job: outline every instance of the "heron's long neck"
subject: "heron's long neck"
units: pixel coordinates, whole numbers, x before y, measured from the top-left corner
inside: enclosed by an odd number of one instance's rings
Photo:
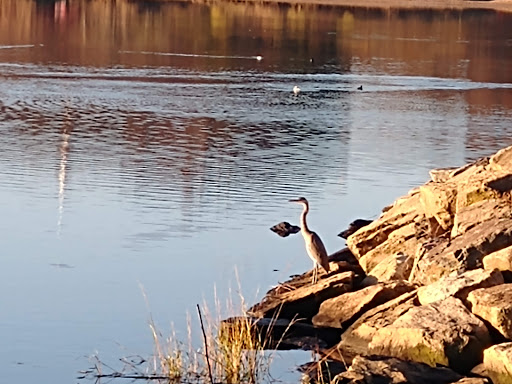
[[[301,215],[301,230],[305,232],[310,232],[309,229],[307,225],[306,216],[309,211],[309,208],[307,204],[304,204],[304,208]]]

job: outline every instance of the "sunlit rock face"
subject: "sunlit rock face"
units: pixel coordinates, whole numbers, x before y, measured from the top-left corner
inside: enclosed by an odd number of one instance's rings
[[[450,382],[471,383],[489,383],[489,378],[462,377],[472,370],[477,370],[497,383],[512,383],[512,343],[502,343],[512,338],[512,268],[512,146],[488,158],[484,158],[462,167],[433,170],[430,181],[385,207],[380,217],[352,232],[347,239],[348,248],[331,255],[331,273],[321,275],[317,284],[308,283],[311,271],[282,284],[269,292],[262,302],[253,307],[252,314],[258,316],[275,315],[278,307],[282,311],[278,316],[301,315],[303,320],[317,329],[339,331],[342,340],[319,350],[327,360],[339,361],[350,367],[338,376],[346,383],[355,383],[363,379],[380,377],[394,371],[388,382],[422,382],[417,373],[454,375]]]

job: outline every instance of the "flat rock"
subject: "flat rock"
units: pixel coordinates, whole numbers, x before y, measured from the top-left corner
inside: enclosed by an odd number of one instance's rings
[[[380,283],[352,292],[345,293],[337,297],[332,298],[325,301],[321,304],[318,313],[312,319],[314,325],[320,327],[342,328],[348,324],[350,324],[365,312],[416,288],[406,281],[398,281],[396,282]]]
[[[483,258],[483,267],[488,270],[497,269],[501,271],[506,282],[512,283],[512,246],[510,246],[505,248],[498,251],[492,253],[488,255]]]
[[[382,328],[392,324],[398,318],[412,308],[418,305],[416,291],[411,291],[374,308],[366,312],[343,333],[341,340],[336,347],[326,353],[332,358],[340,360],[353,357],[358,354],[367,355],[368,345],[377,331]]]
[[[512,174],[512,146],[503,149],[499,151],[490,158],[489,163],[490,168],[508,174]]]
[[[401,252],[394,254],[387,257],[374,267],[361,284],[365,286],[381,282],[401,280],[408,280],[411,272],[414,260],[414,257],[405,254]]]
[[[460,299],[465,303],[469,293],[474,290],[480,288],[490,287],[504,283],[503,276],[499,270],[492,270],[476,269],[457,275],[446,276],[431,284],[418,288],[418,296],[419,302],[423,305],[432,303],[453,296]]]
[[[435,239],[431,244],[427,243],[422,244],[416,255],[411,281],[424,285],[432,283],[454,272],[461,273],[473,269],[481,268],[483,264],[482,259],[489,254],[512,245],[512,218],[494,218],[483,222],[479,223],[463,234],[453,239]]]
[[[452,177],[454,172],[459,168],[455,167],[448,167],[446,168],[438,168],[430,170],[429,173],[430,176],[432,181],[436,183],[446,182],[448,180]]]
[[[489,384],[490,382],[487,378],[479,377],[465,377],[453,383],[454,384]]]
[[[467,299],[471,306],[472,313],[485,320],[503,335],[507,339],[512,340],[512,284],[502,284],[487,288],[480,288],[469,293]]]
[[[450,297],[446,299],[431,304],[412,308],[389,325],[380,329],[376,332],[368,346],[369,353],[394,357],[423,363],[433,366],[439,365],[448,366],[460,373],[468,372],[481,361],[483,350],[490,345],[490,337],[487,329],[483,322],[470,312],[459,299]]]
[[[369,383],[404,384],[402,383],[419,384],[433,384],[454,383],[463,378],[461,375],[448,368],[442,367],[432,367],[425,364],[410,361],[406,361],[391,357],[377,356],[357,356],[348,370],[339,374],[336,378],[338,383],[348,383],[352,384]]]
[[[420,198],[419,191],[413,191],[408,195],[400,198],[390,207],[376,220],[359,230],[347,239],[347,245],[354,255],[359,259],[368,252],[373,250],[388,239],[391,234],[402,227],[415,222],[415,221],[421,214],[418,210],[420,203]]]
[[[380,244],[373,249],[364,254],[359,260],[360,265],[367,274],[371,274],[374,268],[383,261],[390,255],[398,253],[409,256],[415,255],[418,248],[427,238],[427,234],[421,226],[420,222],[426,223],[424,215],[420,217],[417,217],[418,222],[414,221],[408,224],[395,229],[388,237],[386,241]],[[348,245],[349,240],[347,240]]]
[[[512,342],[495,345],[485,350],[483,354],[483,366],[487,375],[491,378],[494,384],[512,384]]]
[[[304,319],[309,320],[317,313],[321,303],[329,298],[336,297],[344,293],[352,290],[353,285],[356,274],[352,271],[348,271],[335,274],[327,277],[320,275],[321,277],[316,284],[312,284],[310,276],[304,275],[293,279],[285,284],[281,284],[267,293],[261,302],[256,304],[248,310],[248,315],[260,318],[269,318]]]
[[[499,198],[490,198],[480,201],[478,201],[470,205],[464,206],[458,209],[454,216],[451,234],[452,238],[463,234],[476,225],[491,219],[502,218],[509,218],[512,207],[510,200]]]

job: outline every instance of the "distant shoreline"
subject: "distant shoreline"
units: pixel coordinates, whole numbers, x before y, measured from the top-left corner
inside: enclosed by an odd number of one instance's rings
[[[461,10],[472,9],[493,10],[507,12],[512,12],[512,0],[499,0],[483,1],[461,0],[433,0],[429,1],[421,0],[247,0],[237,1],[227,0],[227,2],[263,4],[287,4],[301,6],[316,5],[367,8],[394,9],[419,9],[450,10]],[[191,0],[191,2],[212,4],[225,2],[222,0]]]

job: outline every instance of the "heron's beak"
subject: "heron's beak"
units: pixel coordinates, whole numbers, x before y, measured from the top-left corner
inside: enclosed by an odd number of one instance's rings
[[[293,202],[296,203],[300,201],[301,200],[295,199],[290,199],[289,202]]]

